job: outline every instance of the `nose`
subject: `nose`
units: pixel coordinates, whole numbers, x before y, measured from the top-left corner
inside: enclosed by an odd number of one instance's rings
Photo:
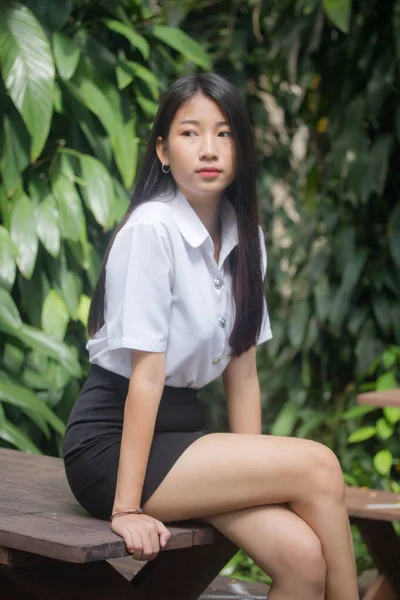
[[[208,160],[212,159],[214,160],[218,158],[218,150],[217,143],[215,135],[202,135],[202,142],[200,152],[200,158],[204,160]]]

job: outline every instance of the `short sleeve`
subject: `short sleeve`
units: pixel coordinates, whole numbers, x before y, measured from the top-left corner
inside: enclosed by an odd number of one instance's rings
[[[136,222],[124,226],[118,233],[113,243],[106,266],[105,301],[105,319],[107,330],[108,347],[112,349],[127,348],[153,352],[165,352],[168,340],[172,297],[173,275],[172,252],[167,233],[160,224]]]
[[[266,300],[264,295],[263,306],[263,318],[259,336],[257,337],[256,345],[260,345],[265,342],[272,338],[272,334]],[[267,269],[267,255],[264,234],[261,227],[259,225],[260,246],[261,250],[261,254],[262,270],[263,280],[265,280]]]

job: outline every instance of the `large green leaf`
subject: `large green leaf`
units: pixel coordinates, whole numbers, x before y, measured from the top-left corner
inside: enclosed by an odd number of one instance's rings
[[[369,253],[369,251],[365,248],[360,247],[344,267],[344,271],[342,281],[338,291],[333,301],[330,319],[331,326],[336,330],[340,328],[345,317],[349,310],[351,299],[362,272],[365,266]]]
[[[127,60],[121,55],[116,66],[116,73],[119,89],[123,89],[136,78],[137,78],[144,82],[152,94],[153,98],[158,99],[159,91],[161,84],[160,80],[146,67],[135,62]]]
[[[18,251],[19,255],[17,262],[19,269],[24,276],[29,279],[32,275],[35,265],[38,247],[38,239],[36,233],[36,216],[34,207],[32,202],[26,195],[21,193],[15,202],[11,217],[11,226],[10,228],[11,238]]]
[[[63,340],[69,320],[69,315],[65,303],[56,290],[50,290],[43,305],[42,314],[42,327],[45,332],[52,335],[59,340]]]
[[[80,240],[82,232],[85,228],[85,220],[81,200],[75,185],[74,180],[75,176],[70,164],[67,156],[60,155],[56,169],[53,172],[51,178],[52,191],[57,202],[61,227],[61,233],[64,238],[74,241]]]
[[[90,307],[91,302],[90,298],[86,295],[83,294],[80,299],[80,303],[79,304],[77,314],[78,312],[78,318],[85,328],[87,327]]]
[[[0,438],[5,441],[11,444],[21,451],[34,454],[42,454],[41,452],[28,436],[20,429],[14,425],[9,421],[6,418],[2,426],[0,426]]]
[[[60,239],[59,216],[55,200],[50,194],[38,205],[36,219],[36,230],[38,237],[47,250],[53,257],[57,257],[59,255],[60,247]]]
[[[67,89],[85,106],[96,115],[111,138],[115,138],[116,124],[116,117],[110,104],[103,92],[90,79],[83,77],[76,78],[72,81],[65,82]]]
[[[126,121],[123,116],[121,110],[119,94],[115,93],[118,100],[111,103],[107,96],[89,79],[81,78],[77,81],[71,82],[66,82],[67,87],[73,95],[98,117],[109,136],[116,163],[124,181],[124,185],[128,188],[132,185],[136,168],[136,155],[137,141],[135,136],[133,115]],[[116,88],[115,92],[119,92]]]
[[[349,32],[351,15],[352,4],[352,0],[323,0],[323,5],[326,13],[331,20],[342,32],[347,33]]]
[[[396,407],[384,407],[383,410],[384,415],[387,420],[394,425],[400,421],[400,408]]]
[[[18,309],[11,296],[4,288],[0,287],[0,330],[4,332],[13,332],[20,329],[22,325],[22,321]]]
[[[130,41],[133,47],[138,49],[146,60],[149,58],[150,48],[148,43],[146,39],[142,36],[137,33],[134,29],[119,21],[111,19],[104,19],[104,22],[109,29],[116,32],[120,34]]]
[[[65,426],[62,422],[46,404],[37,398],[32,391],[20,385],[2,377],[0,377],[0,401],[3,402],[8,403],[19,408],[24,411],[26,410],[36,412],[48,421],[55,431],[63,435],[65,431]]]
[[[271,435],[286,436],[292,435],[294,427],[299,415],[299,408],[298,403],[296,399],[291,399],[286,401],[275,420],[271,429]]]
[[[113,179],[114,185],[114,196],[115,200],[113,208],[114,216],[116,222],[119,223],[122,219],[126,212],[130,204],[130,198],[127,192],[118,180],[115,178]]]
[[[394,431],[394,427],[384,418],[380,418],[376,423],[376,428],[377,434],[379,438],[385,441],[387,440],[393,435]]]
[[[378,409],[374,406],[364,405],[357,405],[344,412],[341,416],[341,420],[349,420],[359,418]]]
[[[80,56],[80,49],[71,38],[59,32],[54,32],[52,43],[53,47],[55,63],[58,71],[62,79],[68,80],[73,76],[78,64]]]
[[[57,0],[56,2],[53,0],[24,0],[29,7],[35,14],[45,27],[47,27],[52,30],[55,29],[61,29],[67,22],[73,7],[73,0]]]
[[[125,188],[129,190],[133,184],[136,172],[138,155],[138,139],[135,134],[135,122],[133,116],[126,120],[124,119],[122,114],[119,114],[118,129],[114,144],[114,149],[115,159],[123,181]]]
[[[76,319],[82,288],[82,277],[77,273],[69,271],[65,268],[62,268],[60,274],[60,291],[68,310],[69,314],[72,319]]]
[[[348,438],[348,444],[355,443],[359,443],[357,442],[365,441],[375,436],[376,432],[376,428],[373,426],[365,426],[359,428],[352,432]]]
[[[295,348],[299,347],[303,340],[306,330],[309,313],[309,309],[308,302],[305,298],[300,300],[296,301],[293,307],[293,311],[290,317],[288,328],[288,332],[289,338],[291,345]]]
[[[18,256],[18,252],[11,240],[8,230],[4,227],[0,225],[0,284],[10,290],[15,280],[16,272],[16,257]]]
[[[22,179],[13,150],[11,139],[11,135],[8,116],[6,114],[3,119],[3,123],[0,122],[0,174],[3,181],[4,187],[7,193],[8,197],[12,197],[16,192],[22,190]]]
[[[212,66],[212,62],[210,57],[203,49],[200,45],[181,30],[174,27],[170,27],[159,25],[151,27],[152,34],[157,38],[172,48],[180,53],[185,57],[206,70],[211,70]]]
[[[84,196],[97,222],[106,229],[110,229],[114,223],[112,207],[114,200],[114,195],[113,182],[109,173],[102,163],[95,158],[89,155],[80,155],[80,161],[82,176],[85,184],[82,188]]]
[[[4,117],[4,124],[5,128],[8,132],[8,141],[13,151],[16,167],[21,174],[28,166],[29,162],[30,138],[26,127],[21,117],[17,111],[14,110]]]
[[[374,466],[380,475],[385,476],[389,476],[390,472],[393,462],[393,456],[389,450],[381,450],[374,456],[373,461]]]
[[[40,23],[29,9],[16,1],[8,2],[3,1],[1,6],[0,33],[0,61],[4,83],[16,107],[20,113],[32,138],[31,159],[35,160],[40,154],[45,143],[49,132],[53,109],[53,95],[55,71],[49,41]]]
[[[40,352],[47,356],[56,360],[64,366],[73,377],[81,377],[81,371],[76,350],[57,340],[51,336],[39,330],[24,324],[15,334],[22,342],[31,348]]]

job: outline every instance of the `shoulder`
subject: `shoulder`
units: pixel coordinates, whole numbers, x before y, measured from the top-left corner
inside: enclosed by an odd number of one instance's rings
[[[116,235],[114,246],[117,248],[125,248],[130,247],[131,251],[137,251],[140,247],[140,253],[148,253],[152,254],[156,253],[167,254],[172,263],[173,251],[174,228],[175,224],[169,203],[163,200],[157,199],[144,202],[135,207],[132,213]]]
[[[126,226],[133,226],[143,224],[152,225],[158,229],[169,229],[174,223],[170,200],[167,196],[164,200],[159,198],[148,200],[136,206],[127,221]]]

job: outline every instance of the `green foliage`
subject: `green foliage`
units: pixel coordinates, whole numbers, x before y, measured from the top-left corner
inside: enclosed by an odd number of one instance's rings
[[[379,487],[395,492],[400,493],[399,469],[400,465],[400,450],[398,440],[400,417],[400,408],[394,407],[385,407],[381,409],[371,406],[360,406],[358,411],[354,408],[347,411],[341,416],[343,420],[356,424],[349,435],[348,442],[354,444],[368,440],[368,444],[364,446],[363,451],[367,451],[372,458],[368,471],[364,469],[364,480],[367,474],[375,480],[379,477]],[[376,390],[380,392],[398,388],[400,383],[400,347],[391,346],[373,364],[369,373],[370,381],[361,387],[366,391]],[[354,457],[356,462],[358,457]]]
[[[398,450],[398,413],[355,405],[355,395],[374,375],[377,387],[399,381],[397,348],[400,344],[400,214],[398,172],[400,117],[397,86],[400,54],[400,1],[353,3],[349,0],[273,0],[266,2],[214,0],[154,2],[120,0],[110,3],[87,0],[27,0],[23,2],[0,0],[0,430],[1,443],[32,452],[58,452],[64,424],[87,368],[85,329],[90,298],[109,233],[124,213],[142,149],[162,91],[179,74],[213,66],[245,92],[256,139],[260,194],[269,247],[269,303],[274,339],[258,352],[265,433],[313,438],[329,445],[338,453],[348,483],[397,489]],[[219,381],[204,392],[215,428],[227,427]],[[232,575],[262,577],[253,562],[239,554]],[[369,564],[363,545],[354,532],[359,571]]]
[[[355,393],[367,376],[371,364],[389,344],[400,344],[400,211],[396,165],[399,152],[398,122],[398,93],[395,83],[398,60],[394,20],[397,3],[388,1],[384,7],[375,0],[359,5],[348,2],[278,1],[264,3],[238,2],[227,21],[227,3],[218,2],[212,15],[203,17],[201,28],[194,9],[182,24],[195,36],[206,37],[211,52],[215,52],[215,68],[231,78],[237,85],[244,87],[258,146],[259,187],[269,247],[269,303],[274,339],[259,352],[259,371],[263,396],[265,433],[310,437],[328,443],[346,465],[354,450],[348,443],[348,424],[341,421],[341,414],[355,403]],[[337,30],[349,28],[349,36]]]
[[[162,13],[156,14],[143,2],[114,2],[29,0],[25,2],[0,0],[0,307],[0,441],[26,451],[54,453],[59,452],[65,423],[87,368],[86,327],[90,299],[108,236],[127,208],[138,162],[160,94],[175,76],[200,66],[211,70],[211,60],[203,48],[178,28],[171,27]]]
[[[389,455],[400,456],[396,434],[384,440],[393,427],[382,411],[365,411],[343,420],[343,412],[366,410],[356,405],[355,395],[370,376],[370,366],[391,345],[400,345],[400,223],[399,184],[396,166],[399,158],[400,120],[398,87],[400,23],[398,0],[381,3],[376,0],[359,3],[342,0],[276,0],[250,3],[243,0],[231,5],[223,0],[214,4],[212,14],[200,14],[200,9],[192,9],[180,25],[195,37],[205,39],[215,58],[215,68],[245,91],[258,147],[259,188],[269,251],[268,296],[274,338],[258,353],[259,374],[262,391],[264,433],[311,438],[327,444],[338,454],[348,484],[385,487],[388,478],[378,473],[388,471]],[[223,413],[214,403],[223,396],[219,384],[212,384],[205,395],[216,428],[227,427]],[[356,545],[358,570],[370,564],[364,547],[359,539]],[[349,443],[356,435],[365,437],[361,443]]]

